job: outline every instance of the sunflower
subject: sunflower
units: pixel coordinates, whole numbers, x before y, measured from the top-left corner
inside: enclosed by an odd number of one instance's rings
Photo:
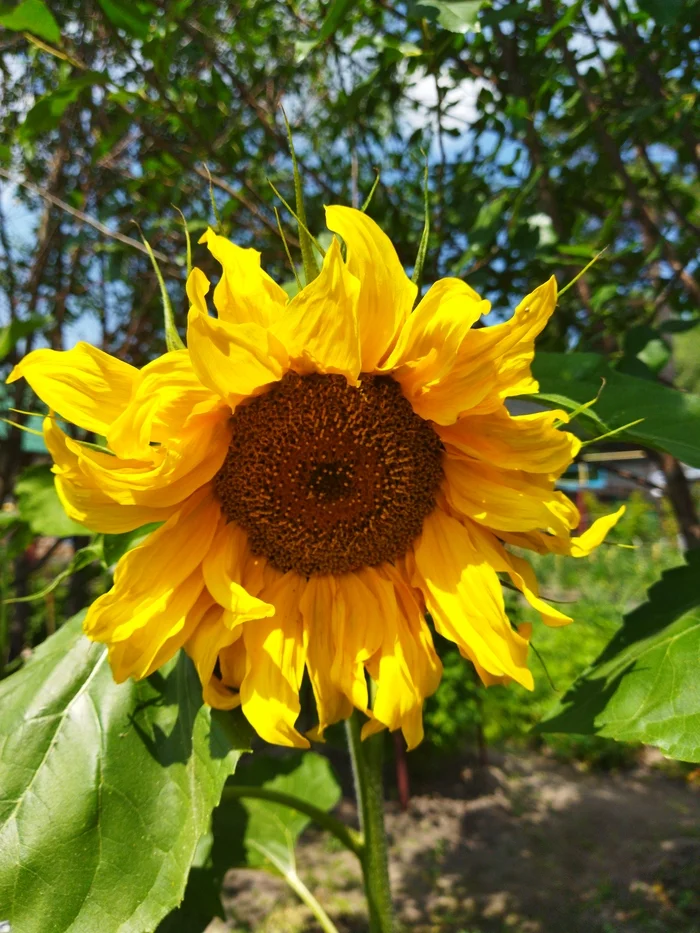
[[[262,269],[259,252],[238,246],[209,229],[202,239],[223,270],[212,296],[218,317],[207,313],[208,278],[196,267],[186,283],[190,304],[186,348],[166,353],[140,370],[83,342],[67,352],[39,349],[23,358],[7,381],[24,377],[53,413],[43,423],[59,496],[69,516],[98,533],[123,533],[157,521],[162,524],[117,563],[113,587],[90,607],[83,626],[89,638],[106,644],[115,680],[147,677],[184,646],[200,675],[205,703],[224,709],[239,706],[258,734],[271,743],[306,747],[309,740],[296,729],[305,671],[313,689],[319,723],[308,736],[321,740],[325,729],[359,708],[367,717],[364,734],[401,728],[410,748],[421,742],[423,700],[437,688],[442,673],[427,617],[437,633],[455,643],[486,684],[510,682],[534,686],[527,660],[530,625],[513,625],[506,615],[499,574],[505,575],[550,626],[572,621],[540,598],[532,567],[510,547],[582,557],[598,545],[623,511],[604,517],[577,538],[570,535],[580,522],[576,507],[554,484],[581,446],[576,437],[557,427],[568,419],[562,410],[513,416],[503,400],[538,390],[530,371],[534,342],[556,306],[557,290],[553,277],[524,299],[507,322],[474,328],[491,306],[456,277],[438,280],[413,309],[417,294],[388,238],[365,213],[334,205],[326,210],[333,238],[318,276],[291,299]],[[106,439],[104,449],[77,441],[61,428],[57,417]]]

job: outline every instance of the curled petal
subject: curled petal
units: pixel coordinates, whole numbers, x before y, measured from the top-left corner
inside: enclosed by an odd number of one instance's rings
[[[361,349],[361,368],[363,372],[370,372],[376,369],[383,358],[392,348],[400,331],[410,314],[418,288],[406,275],[392,243],[376,223],[363,212],[349,207],[333,205],[326,208],[327,227],[342,238],[346,246],[346,261],[348,270],[360,283],[357,310],[357,316]]]
[[[149,676],[174,656],[196,630],[211,603],[211,598],[204,588],[200,571],[194,571],[190,578],[177,586],[177,598],[170,601],[166,610],[152,613],[147,624],[133,631],[127,639],[111,643],[108,650],[108,657],[116,681],[121,682],[130,677],[137,679]],[[184,607],[190,602],[194,592],[200,593],[187,611]]]
[[[218,522],[219,506],[207,488],[192,496],[182,508],[140,545],[127,552],[117,564],[114,576],[114,587],[94,602],[88,611],[84,624],[85,633],[93,640],[111,644],[127,640],[134,632],[152,625],[155,618],[168,617],[173,620],[183,620],[202,591],[204,583],[200,568]]]
[[[480,298],[476,292],[464,282],[455,278],[444,278],[435,283],[428,291],[404,325],[397,344],[383,368],[396,370],[394,376],[402,385],[407,394],[421,393],[423,386],[435,382],[454,364],[455,357],[474,323],[490,311],[490,304]]]
[[[210,409],[207,404],[202,412],[194,410],[180,430],[167,446],[151,447],[149,460],[125,460],[77,442],[55,428],[49,432],[53,443],[54,469],[63,480],[72,486],[76,497],[92,489],[127,507],[134,505],[163,510],[182,502],[212,479],[224,460],[230,439],[229,412],[225,408]],[[88,525],[99,531],[113,530]]]
[[[215,393],[233,409],[245,397],[256,394],[266,386],[279,380],[287,369],[288,363],[287,354],[281,342],[267,330],[257,323],[234,324],[212,318],[192,307],[188,317],[188,345],[194,370],[201,383]]]
[[[266,328],[271,326],[280,316],[287,302],[287,294],[261,267],[261,256],[257,250],[239,246],[208,228],[199,241],[206,244],[210,252],[222,267],[222,276],[214,291],[214,302],[220,320],[236,324],[254,323]]]
[[[468,526],[470,533],[480,549],[487,557],[492,567],[498,572],[506,572],[513,583],[521,592],[530,605],[539,612],[544,623],[553,627],[559,627],[571,623],[572,619],[539,597],[538,582],[531,566],[525,559],[507,552],[495,536],[484,528],[472,523]]]
[[[424,617],[424,608],[411,587],[394,568],[386,566],[386,578],[377,571],[364,571],[363,575],[375,593],[381,606],[383,620],[381,645],[367,665],[370,674],[378,685],[372,706],[372,718],[363,729],[363,737],[376,731],[378,723],[392,731],[401,728],[409,749],[416,747],[423,738],[422,712],[424,699],[437,689],[443,668],[434,648],[431,634]]]
[[[617,511],[598,519],[584,532],[579,536],[560,536],[534,531],[526,533],[499,532],[499,536],[507,542],[536,552],[541,554],[552,553],[580,558],[587,556],[602,543],[610,530],[614,527],[625,512],[625,506],[621,506]]]
[[[62,505],[69,517],[96,532],[114,534],[130,531],[153,522],[165,521],[178,509],[178,502],[165,507],[155,501],[151,504],[121,504],[106,493],[97,478],[82,470],[80,455],[85,448],[70,439],[58,426],[52,418],[45,418],[44,423],[44,440],[53,459],[56,490]]]
[[[140,372],[140,381],[128,405],[110,427],[106,435],[111,450],[124,459],[150,459],[153,453],[152,442],[165,446],[176,437],[194,410],[214,409],[221,404],[217,395],[200,383],[195,373],[187,349],[167,353],[145,366]]]
[[[336,652],[336,638],[332,622],[335,603],[335,585],[333,577],[313,575],[309,578],[300,602],[303,619],[304,644],[306,655],[306,664],[315,697],[319,723],[312,733],[314,739],[322,740],[325,729],[330,725],[347,718],[351,714],[353,707],[347,696],[333,680],[330,675],[332,665]]]
[[[506,531],[528,531],[536,529],[551,530],[554,534],[566,535],[579,524],[579,512],[568,497],[552,488],[553,484],[547,475],[531,474],[513,470],[504,470],[483,462],[446,456],[444,460],[445,494],[451,506],[460,514],[491,528]]]
[[[250,594],[243,584],[245,562],[248,556],[247,537],[243,530],[232,524],[226,524],[222,521],[203,562],[202,568],[207,589],[220,606],[229,612],[225,621],[231,626],[231,620],[235,620],[236,624],[254,619],[268,618],[274,615],[274,607]]]
[[[320,274],[294,297],[273,331],[287,349],[295,370],[302,373],[314,372],[343,374],[351,384],[357,384],[362,365],[358,327],[357,307],[360,283],[348,270],[342,259],[338,241],[334,238],[326,254]]]
[[[24,377],[39,398],[62,417],[78,426],[104,436],[112,424],[126,408],[140,380],[139,370],[84,342],[79,342],[73,349],[66,351],[39,349],[28,354],[12,371],[7,380],[8,384]]]
[[[433,360],[429,358],[404,372],[399,368],[396,375],[420,417],[443,425],[451,424],[468,412],[474,414],[492,411],[500,406],[503,398],[537,391],[538,385],[531,375],[530,365],[534,355],[534,340],[544,327],[555,309],[557,294],[556,283],[553,277],[519,304],[511,319],[504,323],[479,329],[470,329],[454,355],[446,358],[446,364],[436,374],[435,367],[439,347]]]
[[[501,468],[539,473],[562,473],[580,450],[581,442],[573,434],[556,429],[555,422],[568,422],[568,415],[562,411],[550,411],[514,416],[503,405],[489,414],[466,415],[453,424],[445,426],[436,425],[436,430],[445,445],[456,454],[480,460]]]
[[[294,727],[300,711],[299,693],[305,664],[302,618],[299,609],[299,601],[305,585],[304,579],[296,574],[288,572],[263,591],[263,598],[275,607],[275,618],[245,623],[243,630],[246,659],[245,675],[241,684],[240,693],[243,713],[260,736],[269,743],[308,748],[309,742]]]
[[[185,645],[185,650],[193,660],[202,684],[204,701],[212,707],[220,709],[231,709],[240,705],[240,694],[231,691],[215,671],[220,655],[242,639],[242,626],[227,626],[223,619],[225,612],[219,605],[210,601],[210,605]]]
[[[415,568],[412,583],[421,590],[437,631],[457,645],[463,655],[471,659],[485,683],[499,682],[504,678],[512,679],[529,689],[533,688],[533,678],[527,666],[528,641],[512,627],[505,613],[501,585],[496,572],[464,526],[438,508],[425,520],[421,535],[414,547]]]

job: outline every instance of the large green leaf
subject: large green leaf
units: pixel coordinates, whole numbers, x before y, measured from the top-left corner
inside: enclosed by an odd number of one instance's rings
[[[34,534],[61,537],[82,536],[91,534],[88,529],[67,517],[55,490],[54,477],[48,465],[36,465],[26,469],[17,482],[15,490],[20,517],[29,524]]]
[[[75,617],[42,645],[23,669],[0,683],[0,912],[17,933],[141,933],[154,929],[163,916],[180,902],[201,837],[208,832],[212,810],[218,803],[224,783],[248,742],[248,733],[231,714],[213,713],[202,704],[200,684],[189,659],[184,654],[145,682],[114,683],[103,646],[92,644],[81,634],[81,617]]]
[[[480,9],[489,1],[487,0],[439,0],[420,0],[415,9],[419,15],[426,15],[426,8],[429,8],[431,13],[436,14],[437,23],[449,31],[457,33],[464,33],[474,28],[478,21],[478,14]]]
[[[74,103],[86,88],[106,83],[108,77],[98,72],[88,71],[67,80],[51,91],[39,98],[27,114],[25,120],[21,126],[19,132],[22,138],[29,141],[54,129],[59,124],[64,113],[69,106]]]
[[[194,861],[188,877],[184,898],[178,908],[167,915],[158,926],[156,933],[204,933],[214,917],[223,918],[224,914],[220,895],[223,875],[213,869],[211,854],[213,837],[210,831],[200,839]]]
[[[237,863],[260,867],[273,863],[277,867],[284,866],[290,870],[294,868],[294,847],[297,839],[310,822],[309,817],[291,808],[265,800],[245,798],[240,801],[228,800],[215,812],[213,826],[215,839],[213,848],[214,862],[228,866]],[[327,759],[315,753],[307,753],[280,758],[259,757],[249,762],[235,783],[264,788],[292,795],[325,811],[331,810],[339,801],[341,792]],[[230,839],[240,840],[235,851]]]
[[[626,616],[624,624],[598,659],[576,682],[546,719],[536,727],[538,732],[594,733],[620,740],[642,742],[655,745],[671,756],[690,761],[700,761],[700,686],[697,679],[700,663],[700,552],[688,552],[687,564],[664,573],[660,581],[649,588],[648,601]]]
[[[13,31],[29,32],[38,37],[52,43],[58,43],[61,37],[60,30],[56,21],[50,10],[42,0],[24,0],[11,10],[0,12],[0,25]]]
[[[153,9],[151,4],[136,3],[131,0],[98,0],[99,5],[113,25],[125,31],[136,38],[143,40],[147,37],[150,26],[150,14]]]
[[[682,13],[684,8],[684,0],[640,0],[639,6],[661,26],[669,26],[674,24],[678,19]]]
[[[569,354],[540,352],[536,354],[532,369],[543,394],[565,396],[580,404],[587,402],[595,397],[605,379],[605,385],[594,407],[595,413],[611,431],[639,419],[645,420],[618,435],[622,439],[671,453],[684,463],[700,468],[700,396],[681,392],[650,381],[618,372],[610,366],[603,357],[592,353],[573,353]]]

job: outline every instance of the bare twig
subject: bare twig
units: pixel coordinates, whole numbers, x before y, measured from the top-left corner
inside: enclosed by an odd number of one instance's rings
[[[71,206],[61,199],[31,182],[25,181],[0,167],[0,175],[40,197],[74,217],[78,220],[91,226],[105,236],[123,243],[147,255],[149,254],[144,246],[136,240],[117,231],[112,230],[108,227],[89,215]],[[172,259],[163,253],[154,250],[154,254],[158,260],[169,266],[180,275],[182,270]]]

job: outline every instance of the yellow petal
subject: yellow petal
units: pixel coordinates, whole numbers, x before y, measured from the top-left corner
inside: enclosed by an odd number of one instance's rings
[[[126,407],[140,379],[139,370],[84,342],[79,342],[73,349],[66,351],[43,349],[31,351],[12,371],[6,382],[13,382],[22,377],[26,379],[38,397],[54,411],[67,420],[87,430],[104,435]]]
[[[96,480],[82,471],[78,454],[74,450],[82,448],[64,434],[52,418],[45,418],[44,423],[44,440],[54,461],[55,484],[58,496],[68,516],[93,531],[114,534],[133,530],[151,522],[166,521],[178,507],[177,503],[168,506],[125,504],[117,502],[104,491]]]
[[[625,512],[625,505],[615,512],[597,519],[588,529],[579,536],[574,537],[549,535],[536,531],[521,534],[511,533],[498,533],[505,541],[541,554],[552,553],[579,558],[587,556],[602,543],[610,530],[614,527]]]
[[[494,535],[476,524],[469,524],[469,531],[478,548],[487,558],[492,567],[498,572],[506,572],[531,606],[539,612],[545,624],[554,627],[570,624],[572,619],[540,598],[538,582],[531,566],[525,559],[507,552]]]
[[[434,375],[436,363],[428,360],[426,364],[419,364],[405,376],[399,370],[395,377],[411,389],[409,396],[415,411],[422,417],[442,425],[453,424],[462,414],[488,412],[500,407],[501,401],[509,396],[535,392],[538,387],[529,370],[534,354],[534,340],[545,326],[555,307],[557,296],[556,283],[553,277],[520,303],[509,321],[494,326],[469,330],[454,357],[444,355],[439,373]]]
[[[222,276],[214,291],[214,302],[220,320],[237,324],[254,323],[268,328],[279,317],[287,302],[287,294],[261,267],[261,256],[257,250],[238,246],[209,228],[198,242],[206,243],[210,252],[222,267]]]
[[[293,363],[293,368],[299,372],[337,373],[344,375],[351,384],[356,384],[362,367],[358,328],[357,307],[360,283],[348,270],[342,259],[338,241],[334,238],[326,254],[320,274],[292,299],[278,324],[272,330],[285,346]]]
[[[357,315],[361,348],[361,371],[372,372],[393,346],[400,331],[410,314],[418,289],[406,275],[392,243],[376,223],[361,211],[349,207],[333,205],[325,208],[328,228],[342,237],[346,246],[346,260],[348,271],[360,281]]]
[[[346,573],[335,578],[336,592],[333,620],[335,643],[335,652],[330,671],[331,680],[342,690],[355,707],[366,713],[368,706],[368,694],[364,665],[375,653],[381,644],[383,629],[383,605],[377,593],[368,585],[365,575],[360,573]]]
[[[369,573],[374,575],[373,586],[389,587],[380,599],[383,611],[382,642],[369,668],[377,687],[372,709],[374,719],[393,731],[399,728],[403,730],[410,750],[419,744],[423,737],[422,712],[424,699],[436,690],[440,680],[442,666],[434,648],[430,632],[425,621],[423,608],[410,586],[396,574],[393,582],[382,579],[378,571],[369,571],[366,578],[369,583]],[[371,721],[363,728],[363,738],[377,727]]]
[[[257,393],[264,387],[279,380],[287,369],[288,361],[286,351],[278,339],[257,323],[235,324],[216,320],[192,308],[188,318],[188,345],[194,370],[201,383],[219,395],[231,408],[235,408],[241,399]]]
[[[222,521],[218,530],[204,559],[202,568],[207,589],[213,597],[229,614],[225,620],[228,625],[237,624],[253,619],[269,618],[275,614],[274,606],[257,599],[246,590],[242,583],[246,560],[248,556],[247,535],[242,529],[232,523],[226,524]]]
[[[503,405],[489,414],[475,415],[465,415],[453,425],[435,427],[444,444],[458,452],[505,469],[559,474],[570,464],[580,449],[581,443],[573,434],[554,428],[554,421],[566,422],[568,418],[564,411],[550,411],[514,416]]]
[[[240,705],[240,695],[228,689],[216,672],[216,666],[221,653],[229,649],[231,645],[242,639],[242,625],[231,629],[225,625],[223,619],[224,611],[218,604],[210,605],[184,646],[187,653],[192,659],[202,684],[202,694],[204,702],[216,709],[231,709]]]
[[[238,691],[245,676],[246,662],[246,656],[245,645],[243,637],[239,637],[233,644],[227,646],[220,651],[218,655],[222,684]]]
[[[505,613],[501,586],[495,570],[480,551],[464,526],[438,508],[425,520],[421,536],[414,545],[415,572],[412,583],[421,590],[437,631],[457,645],[464,656],[469,657],[475,664],[479,673],[485,672],[487,679],[509,677],[529,689],[533,689],[533,678],[527,667],[527,640],[513,629]]]
[[[566,535],[579,524],[579,512],[569,498],[552,488],[554,482],[541,482],[541,475],[512,470],[504,470],[483,462],[446,456],[443,461],[445,480],[445,493],[450,504],[458,513],[491,528],[506,531],[550,530],[554,533]]]
[[[208,311],[206,299],[210,288],[210,284],[209,280],[203,271],[194,266],[187,279],[186,286],[186,293],[190,303],[190,307],[194,307],[198,311],[205,315],[208,315]]]
[[[224,406],[213,410],[207,408],[202,412],[195,410],[168,444],[150,448],[151,456],[149,460],[125,460],[83,445],[66,436],[63,441],[67,449],[76,457],[79,473],[71,476],[71,480],[76,487],[82,483],[91,488],[96,487],[116,502],[126,505],[139,505],[164,509],[184,501],[196,490],[207,484],[221,467],[230,441],[230,412]]]
[[[192,589],[199,590],[199,594],[189,610],[180,610],[173,599],[165,611],[153,614],[147,626],[135,630],[128,639],[110,644],[108,656],[116,682],[122,682],[128,678],[141,679],[150,675],[173,657],[191,636],[211,603],[211,598],[203,587],[203,582],[198,569],[178,587],[178,600],[180,604],[189,602]]]
[[[309,579],[299,603],[303,618],[306,663],[316,702],[319,724],[312,732],[313,739],[322,740],[324,732],[328,726],[347,718],[352,713],[352,704],[343,691],[335,684],[330,675],[331,669],[336,652],[336,643],[333,612],[337,612],[335,581],[333,577],[313,575]]]
[[[286,746],[309,747],[309,742],[294,727],[300,711],[299,691],[303,675],[305,661],[303,628],[299,607],[299,601],[305,585],[304,579],[297,574],[288,573],[278,579],[273,586],[264,591],[264,598],[275,606],[275,618],[245,623],[243,629],[246,657],[246,672],[240,690],[243,713],[256,731],[265,741]]]
[[[106,435],[110,448],[122,459],[149,459],[153,452],[150,448],[151,443],[168,444],[177,436],[188,417],[197,406],[204,407],[208,402],[212,409],[221,404],[218,396],[200,383],[196,376],[187,349],[167,353],[145,366],[141,371],[141,378],[128,406],[112,425]]]
[[[405,323],[396,346],[383,368],[396,370],[394,376],[402,385],[407,394],[414,394],[422,389],[423,385],[434,381],[453,364],[456,355],[472,325],[490,310],[490,303],[482,300],[470,286],[456,278],[444,278],[435,283],[425,295],[414,312]]]
[[[126,553],[116,565],[113,588],[95,601],[88,611],[84,624],[85,633],[93,640],[111,644],[128,639],[136,630],[146,628],[160,619],[183,620],[203,588],[201,565],[218,523],[220,509],[207,488],[196,494],[174,515],[140,545]]]

